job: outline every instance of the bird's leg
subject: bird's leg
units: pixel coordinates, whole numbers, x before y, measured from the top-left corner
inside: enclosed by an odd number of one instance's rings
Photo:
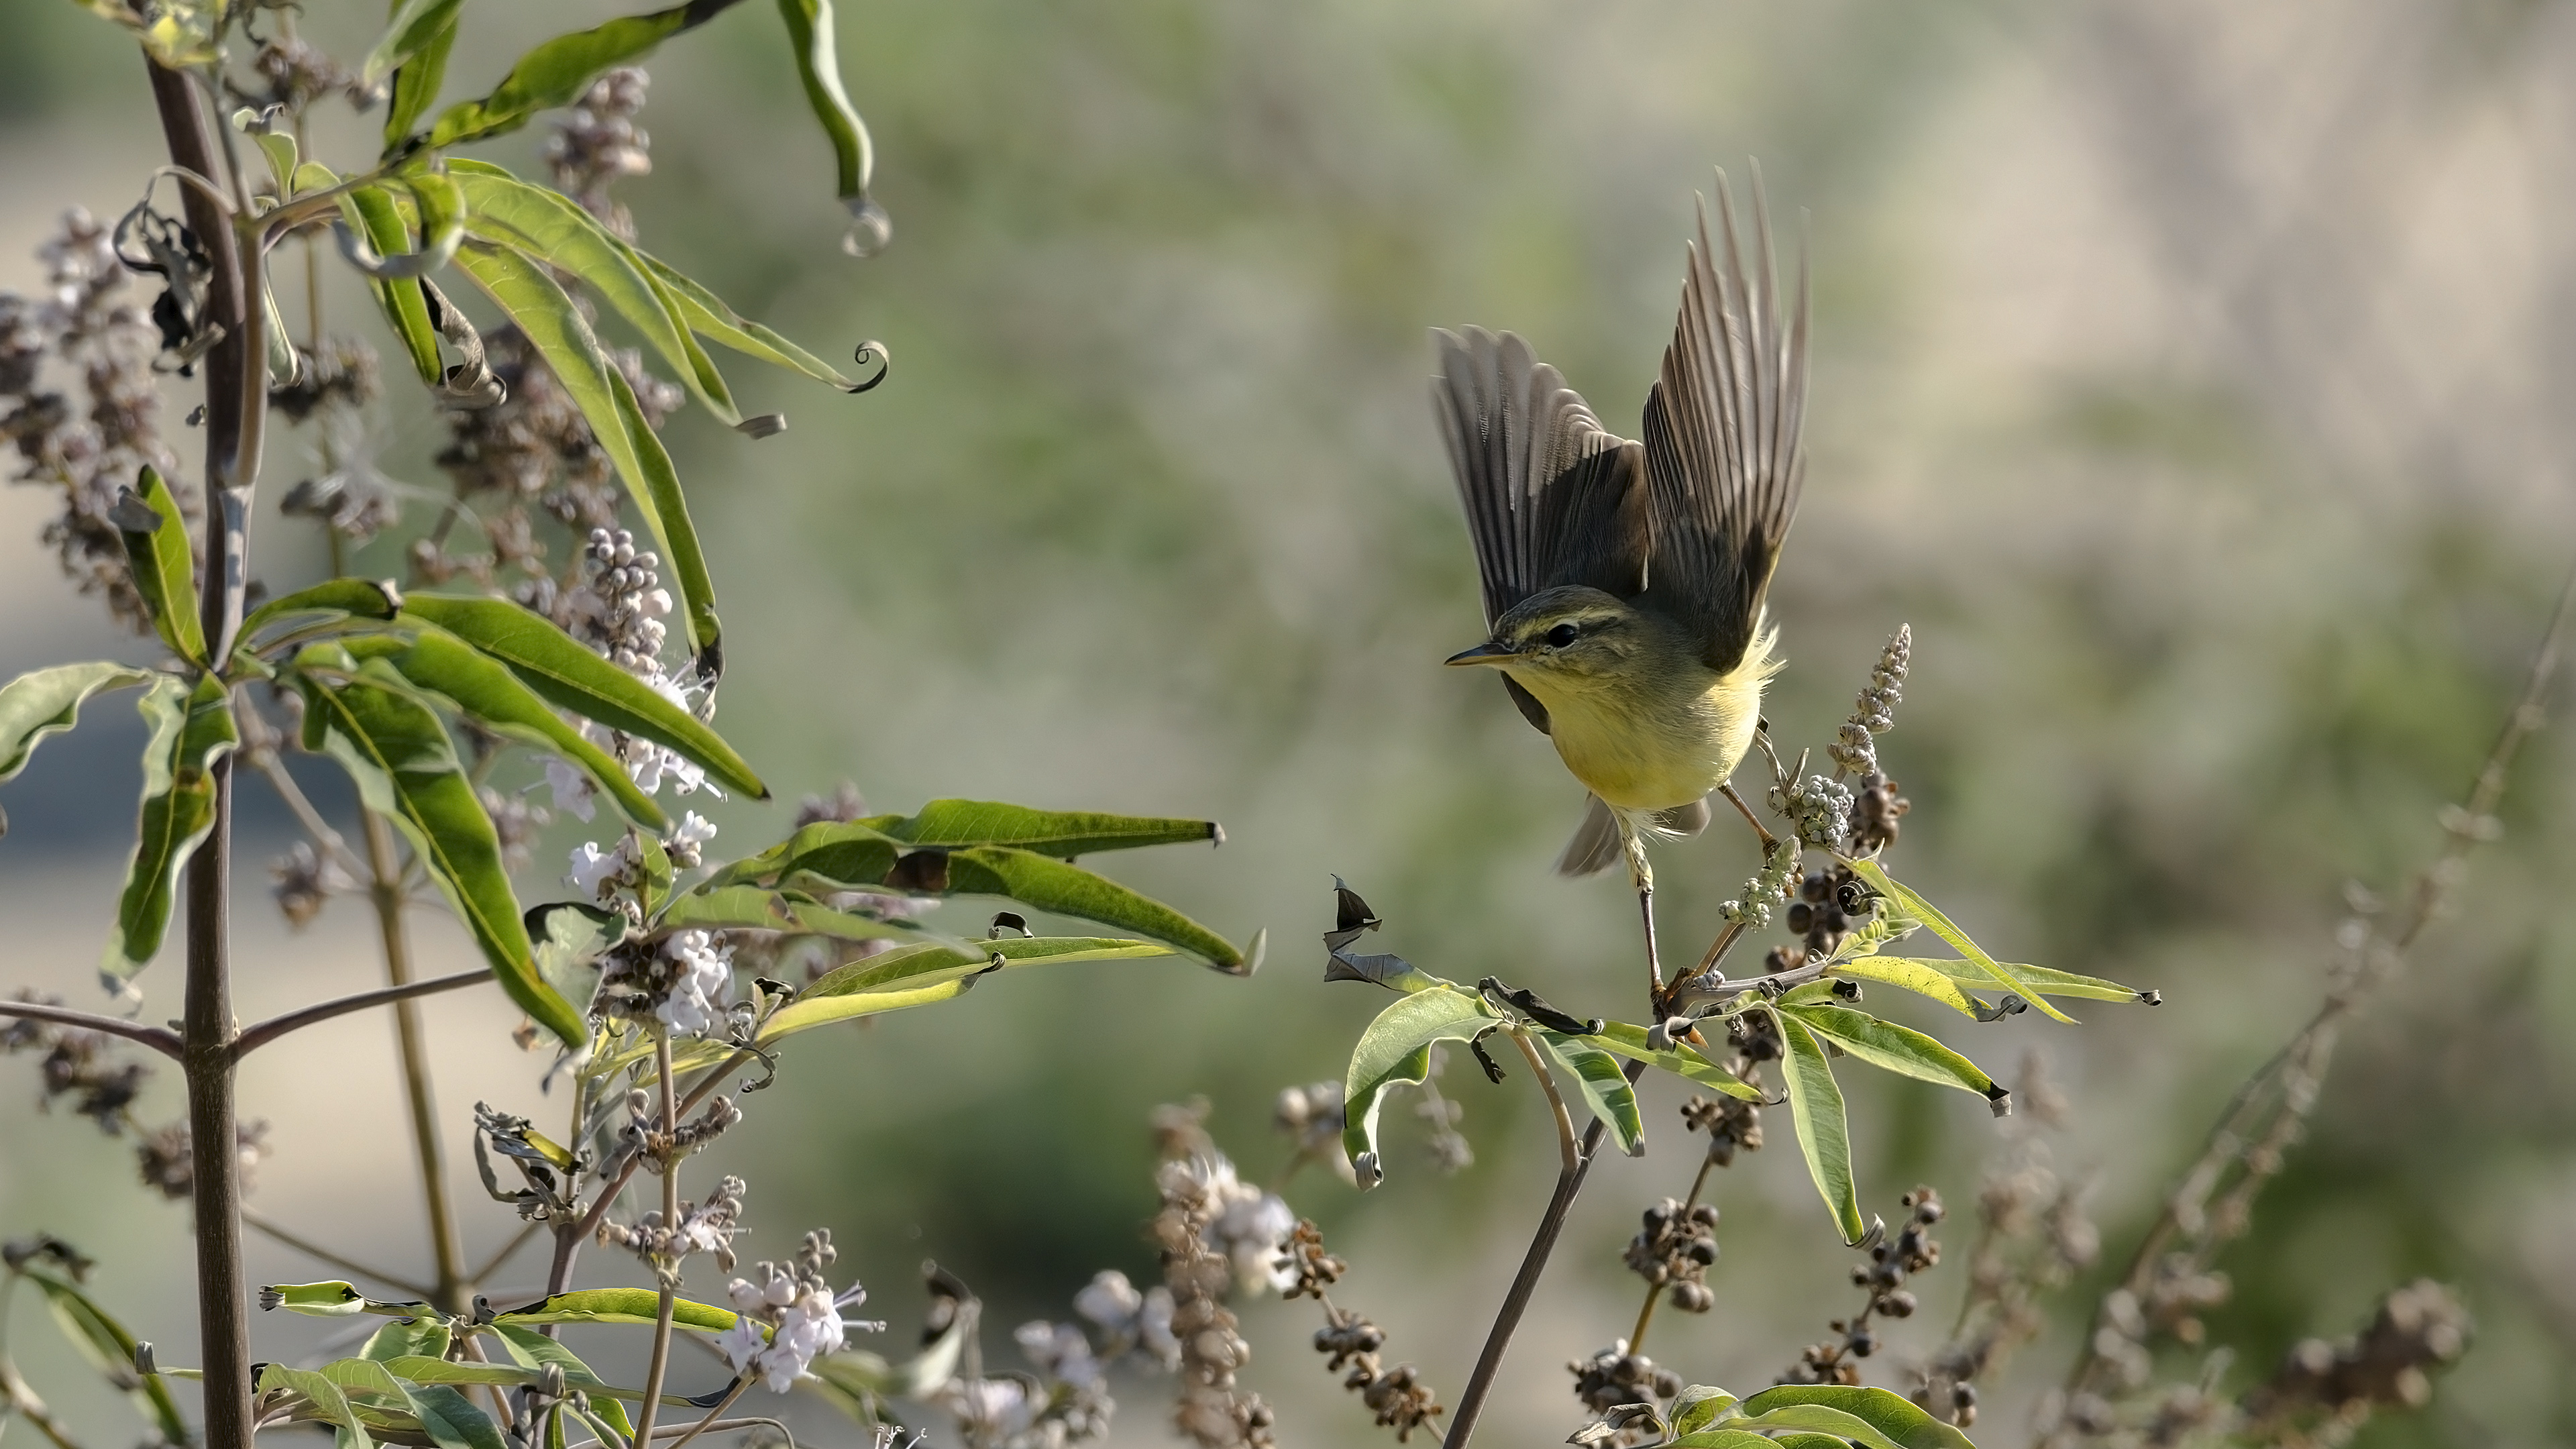
[[[1777,845],[1777,838],[1764,826],[1748,803],[1733,786],[1730,780],[1719,787],[1722,793],[1739,811],[1750,827],[1756,831],[1766,854]]]
[[[1651,988],[1654,998],[1660,1000],[1663,988],[1653,908],[1653,874],[1646,856],[1643,836],[1622,819],[1620,823],[1633,883],[1638,895],[1645,940]]]

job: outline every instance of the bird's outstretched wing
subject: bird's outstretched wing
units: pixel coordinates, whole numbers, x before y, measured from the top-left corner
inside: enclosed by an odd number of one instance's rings
[[[1515,334],[1468,328],[1461,332],[1434,331],[1442,371],[1431,389],[1476,551],[1488,625],[1520,600],[1549,587],[1581,583],[1626,599],[1644,588],[1647,528],[1640,448],[1606,430],[1553,366],[1535,361],[1527,342]]]
[[[1712,245],[1706,201],[1700,203],[1697,245],[1691,247],[1676,332],[1645,410],[1643,449],[1651,520],[1650,599],[1685,624],[1702,643],[1702,663],[1723,674],[1740,663],[1760,623],[1763,600],[1796,509],[1803,468],[1801,442],[1807,363],[1808,295],[1803,260],[1794,304],[1783,308],[1759,170],[1753,178],[1757,264],[1748,276],[1725,175],[1719,172],[1717,193],[1724,245],[1722,256]]]

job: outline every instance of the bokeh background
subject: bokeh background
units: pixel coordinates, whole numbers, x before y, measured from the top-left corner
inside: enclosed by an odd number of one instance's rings
[[[1240,938],[1270,928],[1270,963],[1249,983],[1144,963],[1007,979],[949,1007],[804,1040],[711,1161],[750,1178],[755,1258],[822,1224],[903,1328],[926,1256],[965,1273],[1008,1323],[1050,1315],[1100,1266],[1151,1277],[1149,1108],[1204,1093],[1220,1140],[1257,1177],[1288,1155],[1266,1120],[1281,1085],[1334,1077],[1377,996],[1317,979],[1336,871],[1388,919],[1385,946],[1447,976],[1507,975],[1569,1006],[1617,1014],[1635,969],[1626,892],[1546,874],[1581,796],[1492,684],[1436,667],[1479,634],[1471,560],[1423,393],[1432,324],[1514,327],[1626,428],[1667,337],[1693,190],[1758,155],[1783,221],[1804,214],[1817,297],[1809,493],[1774,594],[1790,662],[1768,711],[1784,740],[1824,743],[1896,623],[1915,627],[1915,672],[1883,753],[1915,804],[1893,862],[2000,953],[2162,988],[2168,1005],[1961,1029],[1960,1043],[2010,1081],[2042,1051],[2073,1105],[2054,1160],[2083,1173],[2117,1260],[2225,1097],[2315,1003],[2348,878],[2387,888],[2423,857],[2502,718],[2576,541],[2567,459],[2576,430],[2576,11],[2540,0],[1612,3],[864,0],[841,16],[843,64],[875,132],[894,248],[864,263],[842,255],[828,169],[766,7],[745,6],[668,48],[653,69],[653,175],[623,187],[647,246],[828,355],[882,338],[893,381],[857,400],[735,367],[748,409],[784,408],[793,430],[755,446],[686,411],[669,425],[730,624],[724,725],[782,796],[718,808],[722,851],[775,839],[799,795],[851,779],[882,809],[945,794],[1221,818],[1228,845],[1117,858],[1110,869]],[[2427,1413],[2374,1423],[2363,1443],[2541,1444],[2576,1437],[2576,1007],[2566,746],[2552,733],[2525,757],[2498,845],[2337,1062],[2312,1134],[2225,1262],[2238,1294],[2210,1323],[2241,1387],[2304,1335],[2349,1333],[2384,1289],[2426,1273],[2459,1287],[2480,1334]],[[1445,1179],[1399,1121],[1388,1185],[1365,1198],[1313,1171],[1289,1190],[1354,1264],[1343,1290],[1452,1401],[1554,1171],[1553,1136],[1526,1091],[1450,1073],[1477,1162]],[[0,285],[28,288],[61,208],[122,212],[158,148],[132,47],[72,4],[19,0],[0,23]],[[398,1123],[388,1021],[358,1015],[256,1060],[244,1107],[274,1124],[255,1206],[351,1250],[421,1271],[420,1218]],[[7,981],[86,998],[131,824],[138,725],[110,704],[0,794]],[[1852,1304],[1846,1265],[1782,1124],[1723,1177],[1715,1313],[1663,1316],[1650,1352],[1695,1381],[1764,1385]],[[75,1116],[41,1116],[28,1062],[0,1066],[0,1229],[64,1231],[101,1260],[100,1290],[176,1363],[193,1352],[184,1212],[132,1187],[130,1154]],[[1598,1172],[1521,1338],[1490,1425],[1516,1442],[1553,1442],[1580,1420],[1560,1365],[1624,1333],[1636,1291],[1616,1259],[1642,1205],[1685,1186],[1695,1148],[1653,1087],[1649,1157]],[[373,980],[371,924],[351,901],[290,934],[262,889],[289,822],[248,784],[241,883],[244,1016]],[[1849,1070],[1867,1206],[1927,1181],[1964,1209],[2000,1138],[1979,1104]],[[37,538],[48,495],[0,491],[0,668],[144,651],[67,590]],[[468,1190],[467,1108],[544,1101],[497,995],[432,1003],[451,1162]],[[1307,1351],[1310,1305],[1252,1307],[1250,1384],[1282,1406],[1284,1443],[1369,1444],[1379,1434]],[[1661,857],[1669,937],[1703,940],[1755,852],[1725,828]],[[2073,1354],[2094,1286],[2075,1286],[2052,1333],[1990,1385],[1980,1439],[2015,1444]],[[526,44],[608,6],[471,6],[448,93],[482,87]],[[22,1302],[11,1342],[42,1388],[110,1443],[129,1430]],[[377,438],[385,471],[435,492],[436,418],[397,391]],[[1964,1287],[1949,1267],[1869,1370],[1902,1388]],[[263,517],[259,573],[289,585],[320,567],[309,533]],[[304,33],[356,57],[375,8],[309,5]],[[1164,1443],[1159,1386],[1134,1383],[1115,1442]],[[366,123],[324,104],[327,158],[371,156]],[[462,935],[422,915],[428,970],[471,963]],[[254,1239],[255,1282],[329,1275]],[[507,1235],[506,1208],[467,1204],[471,1256]],[[582,831],[564,824],[521,885],[538,894]],[[292,433],[269,456],[280,488],[312,465]],[[264,1356],[314,1342],[305,1326],[260,1322]],[[176,970],[149,972],[147,1014],[176,1012]],[[376,335],[354,289],[334,288],[339,324]],[[527,163],[543,127],[493,148]],[[179,1114],[166,1073],[144,1115]]]

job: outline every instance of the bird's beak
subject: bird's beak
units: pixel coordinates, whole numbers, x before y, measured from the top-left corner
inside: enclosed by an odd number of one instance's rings
[[[1505,663],[1517,657],[1518,651],[1499,643],[1490,641],[1454,655],[1445,660],[1445,664],[1452,666],[1488,665]]]

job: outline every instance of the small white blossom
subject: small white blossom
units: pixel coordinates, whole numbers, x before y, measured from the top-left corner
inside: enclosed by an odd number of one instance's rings
[[[572,851],[570,857],[570,872],[566,877],[567,883],[595,900],[601,895],[604,884],[623,870],[624,862],[621,851],[602,852],[596,842],[585,842]]]
[[[677,966],[666,998],[656,1009],[656,1016],[675,1033],[698,1035],[710,1031],[724,1019],[732,991],[731,947],[718,945],[708,931],[686,930],[672,934],[664,943],[664,954]]]
[[[546,783],[551,791],[555,808],[586,822],[593,818],[595,811],[595,790],[589,777],[579,769],[560,759],[548,758],[544,765]]]

